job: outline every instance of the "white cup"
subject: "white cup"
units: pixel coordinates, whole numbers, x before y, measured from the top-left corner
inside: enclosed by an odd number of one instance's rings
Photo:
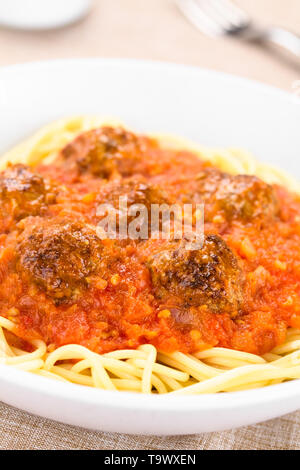
[[[58,28],[78,20],[87,13],[91,5],[91,0],[0,0],[0,25],[16,28],[33,30]]]

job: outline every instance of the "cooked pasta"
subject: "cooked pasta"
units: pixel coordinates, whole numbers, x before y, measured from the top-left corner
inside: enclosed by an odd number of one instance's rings
[[[177,395],[241,391],[261,387],[288,380],[300,378],[300,331],[297,323],[292,314],[294,329],[290,324],[284,339],[277,342],[276,346],[259,354],[237,350],[243,348],[219,347],[203,343],[199,350],[190,352],[166,351],[153,341],[149,332],[145,333],[150,340],[140,344],[99,353],[83,344],[65,344],[60,346],[54,345],[45,338],[34,336],[30,339],[21,334],[16,314],[9,307],[7,315],[0,316],[0,363],[55,380],[113,391],[118,390],[145,393],[170,393]],[[120,123],[95,117],[85,116],[61,120],[42,129],[35,135],[6,154],[1,160],[1,170],[5,169],[8,162],[15,164],[24,164],[33,168],[50,165],[64,147],[84,132],[103,126],[117,127]],[[270,185],[280,185],[295,193],[300,193],[300,187],[293,178],[281,171],[258,162],[249,153],[235,149],[205,149],[184,140],[164,135],[151,136],[159,143],[160,147],[176,151],[182,149],[197,155],[202,161],[209,162],[213,167],[232,175],[255,175]],[[277,269],[285,270],[285,259],[277,259]],[[168,317],[170,310],[166,308],[159,311],[160,318]],[[118,285],[118,274],[111,277],[111,286]],[[249,245],[245,242],[241,249],[245,250],[247,256]],[[190,335],[198,341],[195,327]],[[261,271],[256,274],[261,279],[265,274]],[[47,294],[52,293],[47,283]],[[108,281],[102,280],[105,289]],[[0,260],[3,255],[5,250],[0,251]],[[76,284],[76,290],[80,289],[82,285]],[[54,300],[59,305],[60,297]],[[228,307],[227,297],[224,309]],[[38,286],[44,285],[40,279]],[[36,262],[33,257],[31,263]]]

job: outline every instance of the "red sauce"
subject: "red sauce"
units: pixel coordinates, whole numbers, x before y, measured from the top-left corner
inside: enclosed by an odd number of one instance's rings
[[[242,216],[235,199],[235,206],[229,210],[215,203],[209,206],[209,217],[205,225],[205,233],[217,235],[225,242],[236,259],[243,279],[242,288],[243,301],[235,315],[227,311],[215,311],[209,304],[191,305],[171,293],[167,299],[157,295],[148,261],[165,243],[161,240],[101,240],[101,260],[105,259],[104,266],[97,268],[83,267],[92,272],[78,283],[74,277],[63,278],[65,284],[74,282],[75,287],[68,298],[54,298],[48,284],[42,278],[46,275],[48,250],[26,253],[25,234],[35,226],[51,226],[52,220],[77,221],[92,227],[99,221],[96,212],[99,203],[111,198],[116,186],[123,188],[128,177],[134,183],[140,180],[157,188],[170,200],[175,202],[196,201],[199,175],[209,166],[187,151],[162,150],[157,143],[143,138],[137,151],[134,143],[122,153],[124,142],[114,142],[114,153],[105,148],[113,164],[137,152],[137,159],[130,170],[128,166],[109,168],[106,174],[98,174],[85,163],[78,167],[78,161],[87,151],[82,144],[88,145],[92,136],[88,135],[68,147],[67,155],[62,153],[51,165],[42,165],[34,171],[51,183],[51,192],[56,194],[56,199],[44,199],[40,212],[34,204],[34,213],[16,211],[15,206],[20,203],[15,193],[2,190],[1,208],[0,261],[0,314],[16,322],[20,337],[26,339],[41,338],[54,347],[72,343],[80,344],[100,353],[123,348],[135,348],[144,343],[150,343],[164,351],[180,351],[188,353],[211,346],[220,346],[260,354],[267,352],[285,340],[287,327],[300,327],[300,198],[277,185],[272,188],[277,206],[269,217],[267,204],[264,208],[267,215]],[[31,273],[39,257],[42,269]],[[65,260],[67,270],[72,270],[69,260]],[[263,205],[256,193],[253,199]],[[29,189],[23,188],[23,195]],[[74,257],[77,248],[75,240]]]

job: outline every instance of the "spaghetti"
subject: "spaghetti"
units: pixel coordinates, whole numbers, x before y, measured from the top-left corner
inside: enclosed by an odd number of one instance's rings
[[[55,348],[41,339],[24,340],[19,338],[19,330],[15,320],[0,316],[0,363],[56,380],[108,390],[117,390],[147,393],[199,394],[204,393],[230,392],[262,387],[288,380],[300,378],[300,330],[296,328],[289,328],[284,342],[271,351],[260,355],[224,347],[211,347],[192,354],[179,352],[164,352],[151,344],[143,344],[133,349],[119,349],[99,354],[80,344],[68,344]],[[60,150],[81,133],[104,125],[104,121],[96,117],[77,117],[63,120],[45,127],[34,136],[5,155],[1,161],[3,170],[7,162],[22,163],[32,166],[51,164]],[[156,137],[162,147],[177,149],[183,148],[197,154],[203,160],[208,161],[216,167],[231,174],[255,174],[268,183],[284,186],[295,192],[300,192],[299,184],[289,176],[278,170],[257,162],[248,154],[239,150],[222,150],[202,149],[185,141],[164,135]],[[105,125],[116,126],[117,122],[105,120]]]

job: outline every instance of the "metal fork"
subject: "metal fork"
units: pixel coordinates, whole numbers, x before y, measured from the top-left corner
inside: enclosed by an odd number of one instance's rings
[[[179,8],[186,18],[195,26],[204,33],[211,36],[230,36],[250,41],[262,43],[270,43],[279,46],[289,52],[297,60],[296,64],[300,66],[300,36],[280,27],[271,27],[265,28],[257,26],[243,10],[229,0],[175,0]]]

